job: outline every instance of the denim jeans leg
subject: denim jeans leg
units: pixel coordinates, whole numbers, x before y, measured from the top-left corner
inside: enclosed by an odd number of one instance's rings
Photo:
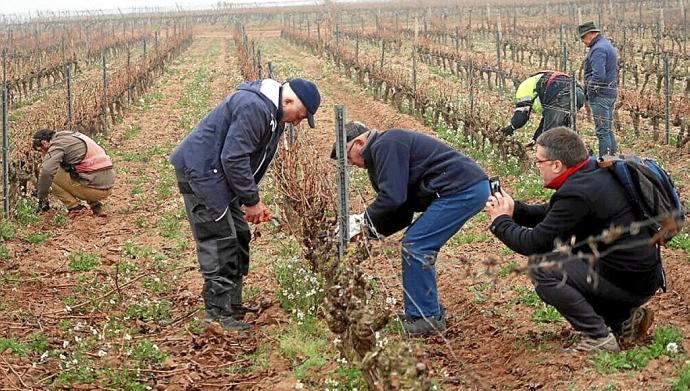
[[[454,195],[437,198],[432,203],[407,230],[404,236],[401,248],[403,290],[403,299],[406,314],[413,316],[437,316],[440,312],[436,281],[435,261],[440,248],[462,227],[467,220],[482,210],[489,195],[488,180],[484,180]]]
[[[617,148],[614,133],[613,135],[612,128],[613,106],[616,98],[596,97],[592,97],[589,102],[595,124],[595,132],[599,142],[599,156],[608,155],[614,155]]]

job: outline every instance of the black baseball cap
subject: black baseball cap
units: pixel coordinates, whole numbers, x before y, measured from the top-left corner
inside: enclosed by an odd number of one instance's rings
[[[360,122],[352,121],[345,124],[346,138],[346,142],[348,143],[369,130],[365,125]],[[336,141],[333,145],[330,157],[335,160],[337,156],[336,147],[337,149]]]
[[[320,94],[315,84],[309,80],[299,78],[293,79],[288,82],[289,85],[292,90],[300,100],[307,110],[307,117],[308,123],[311,128],[315,128],[315,122],[313,116],[316,112],[321,102]]]

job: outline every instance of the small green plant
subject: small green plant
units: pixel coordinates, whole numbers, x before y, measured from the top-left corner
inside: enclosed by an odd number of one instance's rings
[[[595,354],[592,358],[592,364],[600,371],[606,373],[623,370],[637,370],[646,367],[650,361],[664,355],[672,356],[677,355],[677,347],[682,343],[682,335],[679,329],[671,326],[665,326],[655,329],[653,341],[650,346],[639,346],[617,353],[602,352]],[[671,344],[676,345],[676,350],[670,348]]]
[[[690,234],[683,232],[674,237],[668,244],[669,248],[680,249],[686,252],[690,253]]]
[[[0,259],[4,260],[9,259],[11,258],[11,254],[10,251],[5,245],[1,244],[0,245]]]
[[[132,196],[136,196],[142,194],[143,194],[143,190],[142,186],[137,184],[132,187],[130,193]]]
[[[96,374],[94,370],[90,366],[82,365],[67,368],[59,373],[55,381],[56,385],[64,386],[68,386],[75,383],[80,384],[86,384],[91,383],[96,380]]]
[[[25,241],[32,244],[39,244],[43,242],[49,238],[50,237],[50,233],[46,232],[35,232],[26,236]]]
[[[142,229],[146,227],[146,218],[142,216],[140,216],[136,218],[134,223],[136,227]]]
[[[58,322],[57,326],[59,331],[64,334],[65,333],[69,332],[72,328],[72,322],[66,319],[62,319]]]
[[[66,216],[63,211],[58,211],[54,216],[52,220],[52,223],[54,226],[61,227],[65,226],[67,224],[68,220]]]
[[[153,250],[148,247],[142,246],[131,240],[126,240],[122,246],[122,253],[125,257],[134,259],[141,258],[145,258],[150,256],[153,254]]]
[[[135,374],[131,371],[126,369],[116,370],[109,368],[98,370],[99,378],[103,379],[100,383],[103,388],[108,389],[114,389],[132,391],[143,391],[147,390],[146,385],[137,381]]]
[[[70,271],[75,272],[84,272],[89,271],[99,265],[99,259],[98,255],[86,253],[80,251],[75,253],[71,253],[68,257],[68,266]]]
[[[311,271],[308,267],[304,265],[295,257],[277,263],[275,273],[278,283],[281,288],[278,292],[278,298],[282,306],[300,321],[304,320],[305,316],[315,314],[324,296],[322,277]]]
[[[555,307],[542,302],[540,306],[534,311],[532,318],[533,321],[538,324],[544,324],[555,323],[563,321],[564,319],[561,314],[557,311]]]
[[[245,356],[251,365],[248,371],[250,373],[267,369],[269,365],[269,357],[271,349],[271,345],[267,342],[260,342],[254,351],[250,353]]]
[[[182,228],[181,220],[186,215],[183,208],[181,214],[179,210],[170,211],[163,213],[162,217],[158,221],[158,227],[160,231],[161,236],[170,239],[175,238],[181,235],[181,226]]]
[[[34,352],[41,354],[49,350],[49,345],[48,340],[46,335],[41,332],[36,333],[32,334],[31,339],[28,345]]]
[[[15,237],[16,232],[15,228],[14,228],[9,220],[2,220],[0,223],[0,239],[4,241],[10,240]]]
[[[159,349],[158,346],[149,340],[144,339],[137,342],[132,349],[130,354],[133,359],[138,361],[142,363],[151,364],[159,364],[163,362],[166,358],[166,354]]]
[[[686,363],[678,372],[678,378],[674,380],[671,384],[671,391],[686,391],[690,390],[690,363]]]
[[[126,316],[129,318],[137,318],[146,321],[154,321],[161,323],[169,319],[170,319],[170,311],[172,307],[172,303],[167,300],[156,300],[152,301],[145,299],[130,305],[126,311]]]
[[[519,263],[515,260],[510,260],[510,261],[502,265],[498,270],[497,275],[500,277],[505,277],[512,273],[514,271],[519,268]]]
[[[484,232],[476,233],[470,232],[466,232],[463,229],[450,239],[450,243],[455,245],[466,244],[479,243],[483,243],[491,241],[491,235]]]
[[[294,377],[300,380],[307,379],[313,377],[312,371],[321,367],[327,363],[327,360],[324,356],[329,348],[329,343],[327,336],[326,329],[320,326],[316,318],[312,316],[307,316],[301,324],[294,323],[289,327],[285,331],[279,338],[279,348],[282,356],[286,358],[292,362],[294,366]]]
[[[0,338],[0,352],[4,352],[6,351],[12,354],[21,356],[25,356],[28,349],[27,345],[15,339],[9,338]]]
[[[20,198],[17,202],[15,208],[15,218],[18,224],[23,226],[27,226],[37,222],[41,219],[36,212],[36,202],[32,200],[25,198]]]
[[[167,292],[168,288],[167,284],[160,279],[160,278],[156,276],[154,277],[148,277],[143,279],[142,283],[142,287],[148,291],[154,293],[163,293]]]
[[[136,124],[130,124],[125,131],[123,135],[124,140],[125,139],[131,139],[136,137],[140,134],[141,130],[141,126],[142,125],[134,123]]]

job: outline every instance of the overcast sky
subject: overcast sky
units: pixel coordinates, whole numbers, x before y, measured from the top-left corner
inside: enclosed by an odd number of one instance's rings
[[[29,12],[52,10],[52,11],[67,10],[109,10],[116,11],[117,8],[126,9],[146,7],[162,7],[173,9],[178,5],[183,8],[188,9],[210,8],[213,5],[218,3],[218,1],[206,0],[0,0],[0,14],[21,14],[25,15]],[[226,3],[270,3],[274,4],[278,2],[277,0],[247,0],[241,1],[225,0]],[[289,1],[281,1],[281,3],[294,3],[295,0]]]

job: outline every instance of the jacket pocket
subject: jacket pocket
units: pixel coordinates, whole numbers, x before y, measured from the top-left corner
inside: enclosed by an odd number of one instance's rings
[[[220,174],[213,174],[209,176],[190,178],[190,185],[195,195],[200,198],[207,208],[212,217],[216,219],[223,215],[228,207],[230,200],[230,191],[224,176]]]

